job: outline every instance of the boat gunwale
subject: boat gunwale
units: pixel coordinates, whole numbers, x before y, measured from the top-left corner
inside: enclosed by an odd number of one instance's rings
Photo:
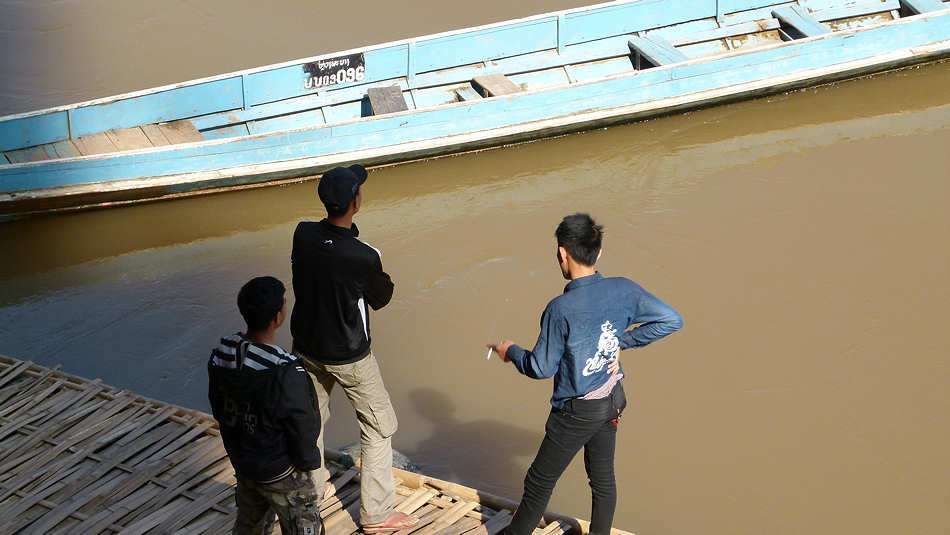
[[[881,22],[866,26],[836,31],[820,35],[768,44],[760,47],[743,48],[646,69],[612,74],[578,82],[570,82],[511,94],[489,97],[476,101],[464,101],[402,111],[381,116],[371,116],[291,129],[232,137],[206,140],[108,153],[75,156],[63,158],[14,163],[0,166],[0,170],[17,170],[53,164],[57,165],[85,161],[113,159],[122,156],[157,153],[201,146],[208,147],[264,138],[367,122],[383,118],[388,119],[396,117],[415,115],[419,113],[468,106],[476,106],[483,102],[510,99],[596,84],[611,80],[632,77],[645,72],[653,73],[718,60],[729,57],[737,57],[826,39],[839,38],[884,27],[916,23],[932,18],[944,16],[950,13],[950,4],[945,9]],[[907,48],[908,51],[925,47],[946,48],[939,46],[950,42],[950,39]],[[29,190],[10,190],[2,193],[33,191]],[[612,2],[598,6],[615,4]],[[891,50],[885,54],[897,51]]]

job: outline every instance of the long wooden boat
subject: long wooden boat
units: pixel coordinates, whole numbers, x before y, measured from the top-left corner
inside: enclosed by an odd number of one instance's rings
[[[314,57],[50,109],[0,118],[0,219],[35,213],[166,198],[299,179],[341,164],[377,165],[522,141],[618,123],[930,61],[950,55],[950,3],[933,0],[637,0],[606,3]]]
[[[208,414],[153,400],[50,368],[0,355],[0,534],[51,533],[116,534],[230,534],[236,513],[234,497],[235,477],[214,419]],[[394,468],[397,510],[417,515],[421,521],[410,535],[497,535],[509,524],[517,503],[452,482]],[[359,471],[350,457],[328,449],[326,456],[331,486],[320,507],[327,535],[359,535]],[[535,535],[582,535],[589,532],[589,522],[546,512]],[[610,535],[633,535],[615,527]]]

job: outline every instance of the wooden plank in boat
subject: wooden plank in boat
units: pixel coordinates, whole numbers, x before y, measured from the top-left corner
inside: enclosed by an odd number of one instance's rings
[[[675,46],[679,46],[712,40],[723,39],[765,31],[778,29],[780,25],[779,21],[773,18],[759,20],[742,22],[734,24],[723,25],[719,27],[707,30],[692,32],[682,35],[671,36],[666,38],[669,43]],[[651,32],[646,32],[647,37],[651,36]]]
[[[140,126],[142,130],[153,146],[163,146],[170,145],[171,143],[157,124],[149,124]]]
[[[290,114],[262,120],[249,121],[244,125],[239,125],[245,127],[245,132],[256,134],[267,133],[299,128],[311,127],[321,125],[327,123],[322,110],[317,109]]]
[[[468,87],[454,90],[459,101],[465,101],[478,100],[483,97],[472,87]]]
[[[118,150],[114,142],[104,133],[99,133],[80,137],[73,140],[74,144],[82,155],[88,155],[110,153]]]
[[[780,7],[772,11],[773,16],[777,18],[782,24],[784,31],[792,37],[811,37],[831,33],[831,29],[826,26],[809,14],[803,9],[795,5],[789,5]]]
[[[201,131],[201,132],[205,140],[218,139],[233,137],[245,136],[249,134],[249,130],[247,124],[243,123]]]
[[[59,158],[65,158],[81,156],[81,153],[75,145],[72,140],[69,139],[54,143],[51,146]]]
[[[900,3],[914,13],[919,14],[935,11],[948,8],[943,3],[938,0],[900,0]]]
[[[636,56],[635,64],[638,71],[641,67],[640,57],[647,59],[654,66],[658,66],[686,61],[688,59],[685,54],[678,50],[668,42],[657,36],[653,37],[639,37],[633,36],[628,41],[628,45],[630,49]]]
[[[486,97],[499,96],[521,92],[521,88],[515,84],[503,74],[489,74],[491,75],[478,76],[473,79],[473,85]]]
[[[159,124],[158,126],[171,145],[200,141],[204,141],[204,137],[200,133],[188,119]]]
[[[151,147],[153,146],[145,134],[140,127],[134,127],[115,130],[110,130],[105,133],[113,142],[120,151],[131,150]]]
[[[399,112],[409,110],[402,92],[399,86],[394,85],[386,87],[377,87],[369,88],[367,92],[372,112],[374,116]]]
[[[812,1],[803,4],[815,19],[822,22],[838,19],[854,17],[900,9],[900,0],[860,0],[856,2],[845,2],[843,6],[841,2],[824,2],[817,4]]]
[[[12,163],[22,163],[47,160],[57,158],[56,154],[48,144],[6,152],[7,159]]]
[[[572,81],[579,82],[590,80],[606,76],[632,72],[633,68],[629,56],[625,56],[620,58],[615,58],[575,65],[565,67],[564,72],[568,73]],[[513,79],[517,79],[520,84],[523,79],[521,76],[513,77]]]
[[[514,74],[509,77],[510,80],[525,91],[529,91],[568,84],[577,80],[570,78],[567,66],[548,69],[519,74]]]

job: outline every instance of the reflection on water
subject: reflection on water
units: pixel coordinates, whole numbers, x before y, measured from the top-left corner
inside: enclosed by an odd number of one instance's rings
[[[522,377],[496,359],[485,361],[484,343],[506,337],[531,346],[543,305],[564,288],[553,258],[553,230],[563,214],[588,210],[606,225],[605,251],[599,267],[606,275],[628,275],[677,308],[686,320],[685,330],[649,348],[623,353],[629,405],[618,436],[618,527],[642,533],[940,533],[950,522],[948,395],[950,345],[941,334],[950,310],[950,215],[945,206],[950,196],[950,64],[940,64],[832,86],[530,144],[374,170],[365,187],[365,209],[357,217],[364,238],[383,251],[384,266],[397,283],[394,302],[373,316],[374,348],[400,418],[394,445],[430,473],[515,499],[543,432],[551,384]],[[0,226],[0,352],[46,364],[62,363],[65,370],[198,409],[207,409],[205,359],[219,336],[240,329],[235,292],[251,276],[270,273],[289,283],[290,238],[298,219],[322,217],[311,182],[141,206],[35,219]],[[589,494],[581,460],[576,460],[562,479],[549,507],[565,514],[589,517]],[[358,432],[338,391],[327,432],[330,446],[353,443]],[[289,346],[289,332],[284,328],[277,341]]]

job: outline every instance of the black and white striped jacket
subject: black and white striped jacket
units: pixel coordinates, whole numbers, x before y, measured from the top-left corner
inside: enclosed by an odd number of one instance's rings
[[[239,475],[264,483],[276,481],[290,474],[294,468],[303,471],[314,470],[322,465],[316,443],[321,424],[315,391],[308,375],[297,358],[275,345],[253,343],[239,333],[224,337],[212,352],[208,363],[209,383],[209,398],[214,416],[219,423],[222,439],[235,470]]]

